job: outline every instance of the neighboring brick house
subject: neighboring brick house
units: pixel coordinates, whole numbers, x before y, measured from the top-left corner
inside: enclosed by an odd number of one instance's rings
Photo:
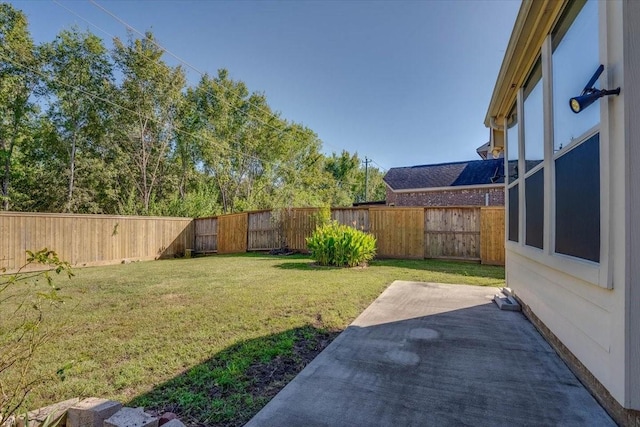
[[[504,206],[504,159],[492,159],[405,167],[391,168],[383,178],[387,186],[386,203],[391,206],[465,206],[469,205],[490,206]]]

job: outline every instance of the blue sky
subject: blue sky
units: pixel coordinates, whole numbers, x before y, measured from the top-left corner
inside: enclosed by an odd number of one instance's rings
[[[285,118],[308,126],[318,134],[327,153],[344,149],[369,157],[383,168],[474,159],[478,159],[475,149],[488,140],[488,131],[482,123],[520,4],[517,0],[388,1],[148,1],[97,1],[104,7],[140,31],[151,30],[162,45],[200,70],[215,74],[220,67],[228,69],[232,78],[244,81],[251,91],[264,92],[271,107]],[[35,42],[51,41],[60,30],[75,24],[103,38],[110,48],[112,35],[126,39],[126,27],[88,1],[13,0],[12,4],[27,14]],[[198,73],[187,68],[188,81],[194,85],[201,78]],[[174,66],[180,63],[168,55],[165,60]]]

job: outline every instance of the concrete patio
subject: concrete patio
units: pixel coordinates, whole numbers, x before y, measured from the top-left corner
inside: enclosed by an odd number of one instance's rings
[[[249,422],[247,426],[502,426],[550,425],[575,426],[615,426],[612,420],[520,312],[501,311],[491,300],[497,288],[396,281],[264,408]]]

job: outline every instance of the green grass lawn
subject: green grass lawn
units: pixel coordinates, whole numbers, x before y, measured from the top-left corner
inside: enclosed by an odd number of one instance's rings
[[[39,350],[36,367],[42,373],[54,372],[70,362],[64,380],[53,380],[37,388],[30,397],[31,408],[78,396],[106,397],[160,411],[172,409],[192,425],[242,425],[254,414],[319,351],[360,313],[395,279],[493,286],[504,285],[504,268],[476,264],[434,261],[381,260],[372,262],[368,268],[344,269],[314,267],[310,258],[302,256],[279,257],[256,254],[244,254],[237,256],[216,256],[78,269],[73,279],[55,278],[61,295],[69,298],[63,306],[48,314],[48,322],[61,332]]]

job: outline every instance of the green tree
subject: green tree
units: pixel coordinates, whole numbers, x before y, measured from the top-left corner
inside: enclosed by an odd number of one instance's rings
[[[359,187],[359,181],[360,160],[357,154],[351,154],[344,150],[339,156],[334,153],[326,159],[325,168],[331,174],[335,181],[336,189],[331,205],[335,206],[350,206],[357,198],[357,191]]]
[[[217,185],[219,200],[223,213],[266,207],[270,207],[267,194],[277,168],[273,168],[284,156],[283,150],[284,144],[281,135],[286,129],[286,123],[270,110],[264,95],[256,93],[250,94],[244,82],[231,80],[226,70],[219,70],[217,77],[213,78],[205,74],[197,86],[187,91],[187,102],[191,107],[190,129],[197,137],[194,142],[198,160],[202,164],[204,172],[213,178]]]
[[[143,213],[149,213],[152,202],[162,199],[172,181],[171,168],[171,153],[176,140],[176,130],[178,123],[178,115],[182,98],[182,91],[186,84],[183,70],[179,67],[170,67],[162,59],[163,51],[156,43],[152,33],[147,32],[142,39],[130,38],[126,44],[116,38],[114,54],[115,61],[123,76],[122,84],[119,89],[118,104],[124,107],[117,113],[119,150],[124,159],[124,180],[137,190],[139,204]]]
[[[357,202],[378,201],[385,200],[386,196],[386,186],[383,180],[384,175],[385,174],[378,169],[369,165],[366,172],[364,165],[360,165],[355,177],[353,191],[353,201]],[[367,187],[365,190],[365,182],[368,182]],[[366,173],[368,173],[368,178],[364,178]]]
[[[298,124],[290,124],[283,136],[285,151],[277,179],[274,181],[273,198],[274,207],[314,207],[331,205],[335,190],[335,180],[325,168],[325,157],[320,153],[321,141],[311,129]]]
[[[34,45],[29,33],[27,19],[23,13],[15,9],[8,3],[0,3],[0,163],[2,167],[0,194],[2,201],[2,208],[7,211],[10,207],[10,195],[12,172],[14,161],[13,157],[19,144],[29,136],[28,125],[35,111],[35,106],[31,99],[38,81],[38,76],[36,70],[38,62],[35,54]]]
[[[109,165],[101,156],[105,154],[106,142],[112,110],[109,100],[113,92],[113,75],[108,53],[100,38],[88,32],[81,32],[74,28],[70,30],[63,30],[52,43],[45,44],[42,48],[42,54],[49,77],[46,84],[49,93],[52,97],[48,112],[48,116],[56,131],[55,139],[49,142],[53,157],[57,154],[64,160],[66,175],[66,190],[64,212],[101,212],[100,201],[96,194],[101,185],[109,185],[106,181],[110,176],[104,176],[102,172],[108,172]]]

